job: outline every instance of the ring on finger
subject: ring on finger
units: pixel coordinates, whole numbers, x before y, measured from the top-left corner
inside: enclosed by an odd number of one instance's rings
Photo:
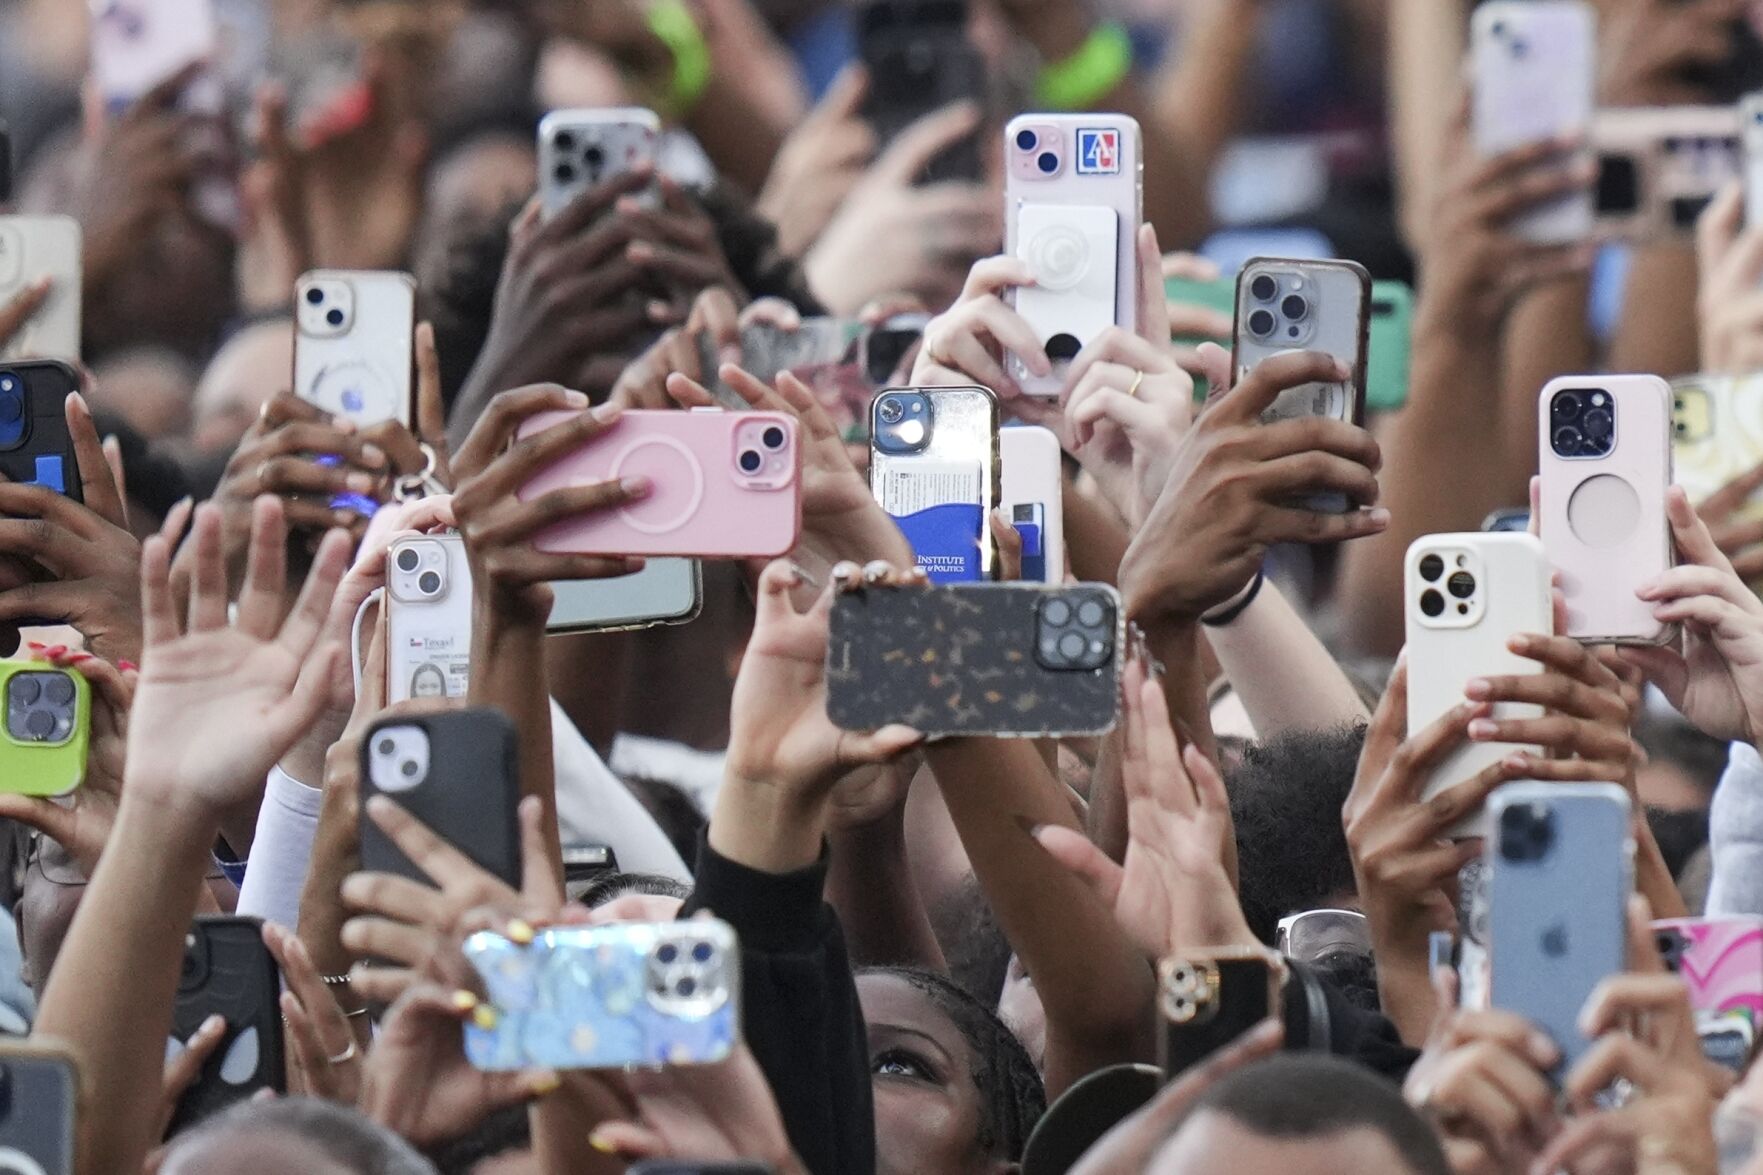
[[[1136,398],[1140,387],[1144,378],[1144,372],[1139,369],[1134,369],[1134,378],[1126,393],[1131,398]]]
[[[334,1065],[342,1064],[355,1058],[358,1054],[357,1043],[352,1039],[348,1045],[341,1053],[327,1057],[327,1063]]]

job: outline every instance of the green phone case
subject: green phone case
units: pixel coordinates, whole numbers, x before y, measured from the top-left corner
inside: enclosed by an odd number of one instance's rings
[[[36,661],[0,660],[0,793],[55,797],[72,791],[82,782],[87,761],[90,725],[90,685],[80,673]],[[71,698],[66,693],[66,684],[72,685]]]
[[[1372,283],[1366,402],[1368,411],[1390,411],[1404,406],[1408,395],[1410,373],[1411,339],[1414,296],[1408,284],[1396,281],[1376,281]],[[1227,314],[1235,313],[1235,275],[1207,281],[1177,278],[1165,279],[1166,299],[1200,306]],[[1231,339],[1176,335],[1173,342],[1191,348],[1209,340],[1229,349]],[[1203,399],[1206,394],[1205,380],[1196,378],[1196,398]]]

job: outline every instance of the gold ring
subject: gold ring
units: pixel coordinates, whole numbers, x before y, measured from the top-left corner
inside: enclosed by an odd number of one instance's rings
[[[340,1064],[355,1058],[357,1054],[357,1044],[352,1039],[347,1048],[338,1054],[327,1058],[327,1062],[332,1065]]]
[[[1135,377],[1127,392],[1129,397],[1136,398],[1140,386],[1144,377],[1144,372],[1135,368]]]

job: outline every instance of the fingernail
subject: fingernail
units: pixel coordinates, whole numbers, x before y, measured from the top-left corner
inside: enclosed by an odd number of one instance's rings
[[[371,492],[375,485],[375,479],[370,475],[358,472],[349,474],[346,478],[346,486],[353,492],[364,494]]]
[[[120,671],[134,671],[138,670],[138,666],[134,662],[127,660],[121,660],[116,663]]]
[[[1491,685],[1486,679],[1476,678],[1465,683],[1465,695],[1472,699],[1485,699],[1491,691]]]
[[[568,390],[564,396],[564,402],[567,407],[581,409],[588,407],[590,402],[589,398],[585,393],[575,390]]]
[[[644,242],[634,241],[626,247],[626,258],[633,263],[644,263],[653,259],[654,255],[653,249]]]
[[[622,491],[629,497],[642,497],[648,493],[650,486],[649,478],[639,476],[623,478],[620,483]]]
[[[647,314],[654,321],[666,321],[673,316],[672,308],[667,302],[660,300],[651,300],[647,305]]]
[[[509,921],[506,927],[506,937],[511,941],[520,945],[528,945],[534,940],[535,931],[532,925],[523,919],[514,919]]]
[[[453,992],[450,998],[453,1007],[460,1012],[468,1012],[477,1007],[479,1001],[473,992],[463,989],[458,989]]]
[[[1497,729],[1495,723],[1486,719],[1475,719],[1470,722],[1467,729],[1468,736],[1473,739],[1485,739],[1493,737]]]
[[[212,1034],[224,1031],[226,1024],[225,1018],[219,1014],[213,1014],[206,1018],[201,1025],[200,1031],[204,1034]]]
[[[617,1148],[612,1142],[597,1131],[589,1135],[588,1143],[593,1149],[603,1154],[612,1155],[617,1154]]]
[[[34,280],[31,284],[33,292],[41,293],[50,289],[53,283],[52,277],[48,275],[43,275]]]
[[[64,656],[68,650],[66,645],[55,645],[50,647],[46,651],[46,653],[51,659]]]
[[[618,198],[615,202],[615,208],[618,212],[629,215],[638,213],[642,208],[634,197],[626,195]]]
[[[499,1017],[495,1009],[486,1004],[478,1004],[471,1010],[471,1017],[474,1024],[480,1029],[487,1031],[494,1029],[499,1021]]]
[[[544,1097],[556,1091],[561,1085],[561,1079],[555,1072],[544,1072],[533,1078],[529,1085],[529,1090],[534,1097]]]
[[[27,642],[27,648],[33,651],[44,651],[47,646],[40,642]]]
[[[1533,1059],[1543,1066],[1553,1066],[1559,1059],[1559,1050],[1550,1037],[1540,1032],[1536,1032],[1529,1035],[1528,1043]]]
[[[817,588],[821,586],[816,578],[799,565],[792,562],[789,569],[797,581]]]
[[[361,454],[364,463],[373,466],[383,466],[386,461],[386,455],[380,447],[371,443],[362,445]]]
[[[1367,512],[1368,521],[1376,525],[1387,526],[1391,519],[1390,511],[1383,507],[1374,507]]]

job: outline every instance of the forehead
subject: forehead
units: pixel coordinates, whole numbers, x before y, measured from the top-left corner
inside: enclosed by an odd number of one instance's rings
[[[870,973],[858,976],[857,987],[865,1020],[871,1028],[899,1028],[921,1033],[932,1038],[954,1056],[968,1063],[973,1062],[972,1054],[965,1037],[952,1018],[946,1014],[930,995],[900,976],[884,973]]]
[[[161,1170],[161,1175],[237,1175],[243,1169],[262,1175],[358,1175],[355,1170],[326,1155],[300,1137],[278,1130],[257,1130],[237,1129],[200,1139],[192,1145],[174,1148]]]
[[[1301,1170],[1306,1175],[1359,1175],[1367,1171],[1402,1172],[1410,1169],[1387,1139],[1369,1128],[1355,1128],[1324,1135],[1296,1138],[1271,1138],[1254,1133],[1230,1117],[1207,1110],[1193,1115],[1154,1157],[1147,1175],[1197,1175],[1227,1170],[1233,1175],[1290,1175]]]

